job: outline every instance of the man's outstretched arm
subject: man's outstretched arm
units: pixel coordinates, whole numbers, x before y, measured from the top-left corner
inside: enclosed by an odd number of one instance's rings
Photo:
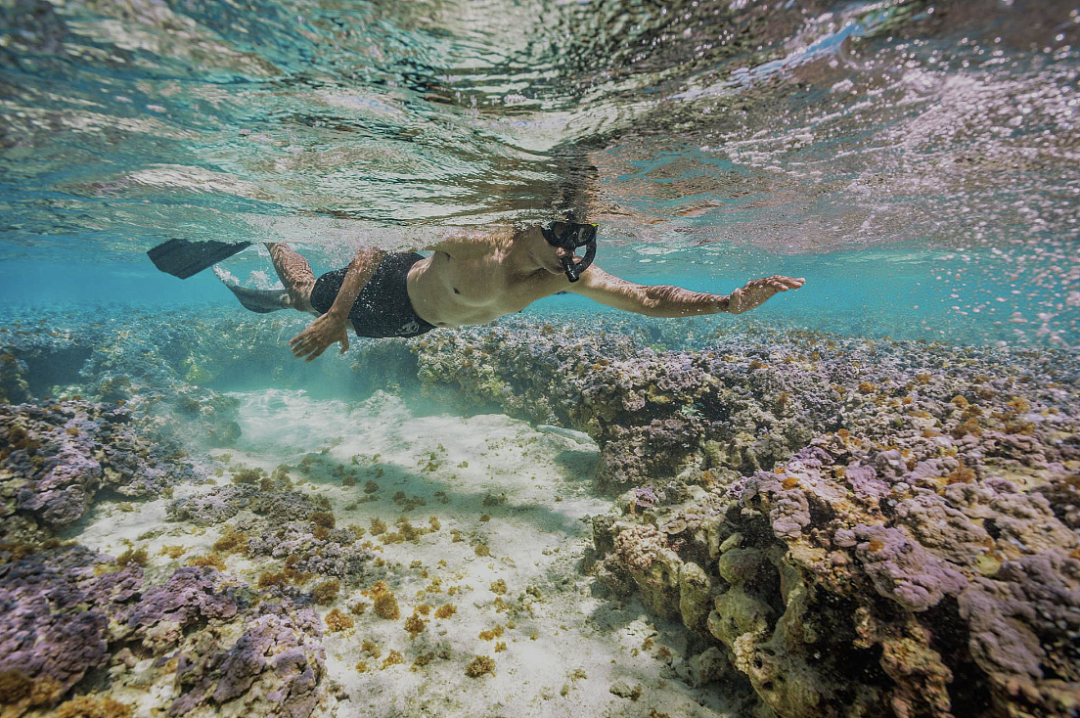
[[[669,285],[648,286],[632,283],[609,274],[594,265],[582,274],[580,281],[564,289],[614,308],[655,317],[679,317],[726,312],[737,314],[756,308],[778,292],[800,288],[806,280],[776,275],[771,277],[753,280],[728,295],[719,295],[692,291]]]

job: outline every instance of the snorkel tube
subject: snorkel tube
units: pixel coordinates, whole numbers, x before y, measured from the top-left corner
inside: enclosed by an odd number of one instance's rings
[[[554,247],[567,249],[571,254],[561,258],[561,263],[568,280],[573,283],[578,281],[581,275],[592,263],[596,253],[596,238],[598,225],[594,223],[587,224],[558,221],[546,224],[541,226],[541,231],[546,241]],[[582,246],[586,247],[586,252],[579,262],[574,263],[576,250]]]

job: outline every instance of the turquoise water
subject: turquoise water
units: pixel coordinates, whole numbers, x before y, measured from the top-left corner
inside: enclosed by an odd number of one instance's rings
[[[786,326],[897,339],[926,339],[1001,346],[1046,345],[1071,348],[1080,340],[1074,281],[1063,268],[1071,260],[1063,254],[934,249],[910,242],[881,247],[811,254],[783,254],[719,245],[702,247],[612,246],[604,242],[596,262],[607,271],[642,284],[672,284],[696,291],[727,294],[751,278],[776,274],[805,277],[808,284],[796,292],[782,294],[754,312],[754,318],[773,320]],[[4,288],[2,307],[126,305],[190,310],[197,315],[202,305],[234,306],[235,300],[209,271],[184,281],[158,273],[141,255],[114,262],[39,261],[25,253],[0,267],[0,283]],[[250,249],[222,264],[250,286],[273,286],[277,281],[267,254]],[[608,314],[616,311],[572,294],[547,298],[524,310],[527,315],[543,316],[551,311],[567,311],[577,314]],[[322,259],[318,247],[307,251],[317,273],[340,266]],[[719,316],[696,320],[721,326],[738,325],[739,318]]]
[[[182,285],[155,276],[141,253],[168,237],[293,241],[327,267],[344,265],[357,243],[416,247],[441,225],[531,224],[558,214],[575,195],[590,219],[603,224],[600,264],[632,280],[728,290],[755,276],[784,273],[808,278],[807,288],[760,311],[810,326],[911,337],[927,334],[964,341],[1076,345],[1080,300],[1077,255],[1080,185],[1075,169],[1078,114],[1077,12],[1063,3],[788,3],[772,9],[753,3],[471,2],[369,3],[146,3],[5,2],[0,196],[4,215],[0,303],[133,300],[158,304],[225,301],[204,277]],[[267,271],[265,260],[240,262],[241,269]]]

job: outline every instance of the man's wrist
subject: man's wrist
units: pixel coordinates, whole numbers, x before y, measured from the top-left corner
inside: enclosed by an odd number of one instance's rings
[[[335,321],[343,323],[348,319],[348,310],[345,308],[332,305],[330,309],[326,312],[326,316]]]
[[[730,295],[726,296],[719,296],[714,302],[714,307],[715,313],[724,313],[730,311]]]

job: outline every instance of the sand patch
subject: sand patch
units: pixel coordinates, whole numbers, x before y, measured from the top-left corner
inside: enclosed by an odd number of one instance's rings
[[[341,581],[337,596],[316,608],[330,625],[324,638],[328,679],[336,684],[337,715],[394,716],[597,716],[711,716],[731,713],[716,703],[717,691],[693,688],[678,679],[675,670],[687,649],[683,630],[653,623],[639,604],[596,597],[597,587],[579,565],[592,538],[587,517],[611,510],[611,501],[592,492],[598,449],[585,435],[555,427],[536,428],[503,415],[460,416],[430,413],[383,392],[360,404],[311,399],[302,393],[273,390],[239,395],[242,436],[236,447],[209,452],[222,466],[221,485],[239,466],[272,471],[285,464],[297,490],[327,499],[338,527],[357,526],[374,554],[369,576]],[[249,512],[208,529],[165,520],[166,500],[137,504],[131,512],[103,505],[77,538],[81,543],[115,554],[133,545],[148,549],[148,572],[165,571],[207,551]],[[262,572],[280,569],[282,561],[223,554],[226,569],[253,586]],[[398,614],[393,620],[379,615],[380,579],[396,601]],[[177,496],[209,491],[213,486],[183,486]],[[170,559],[166,546],[184,546],[184,556]]]

